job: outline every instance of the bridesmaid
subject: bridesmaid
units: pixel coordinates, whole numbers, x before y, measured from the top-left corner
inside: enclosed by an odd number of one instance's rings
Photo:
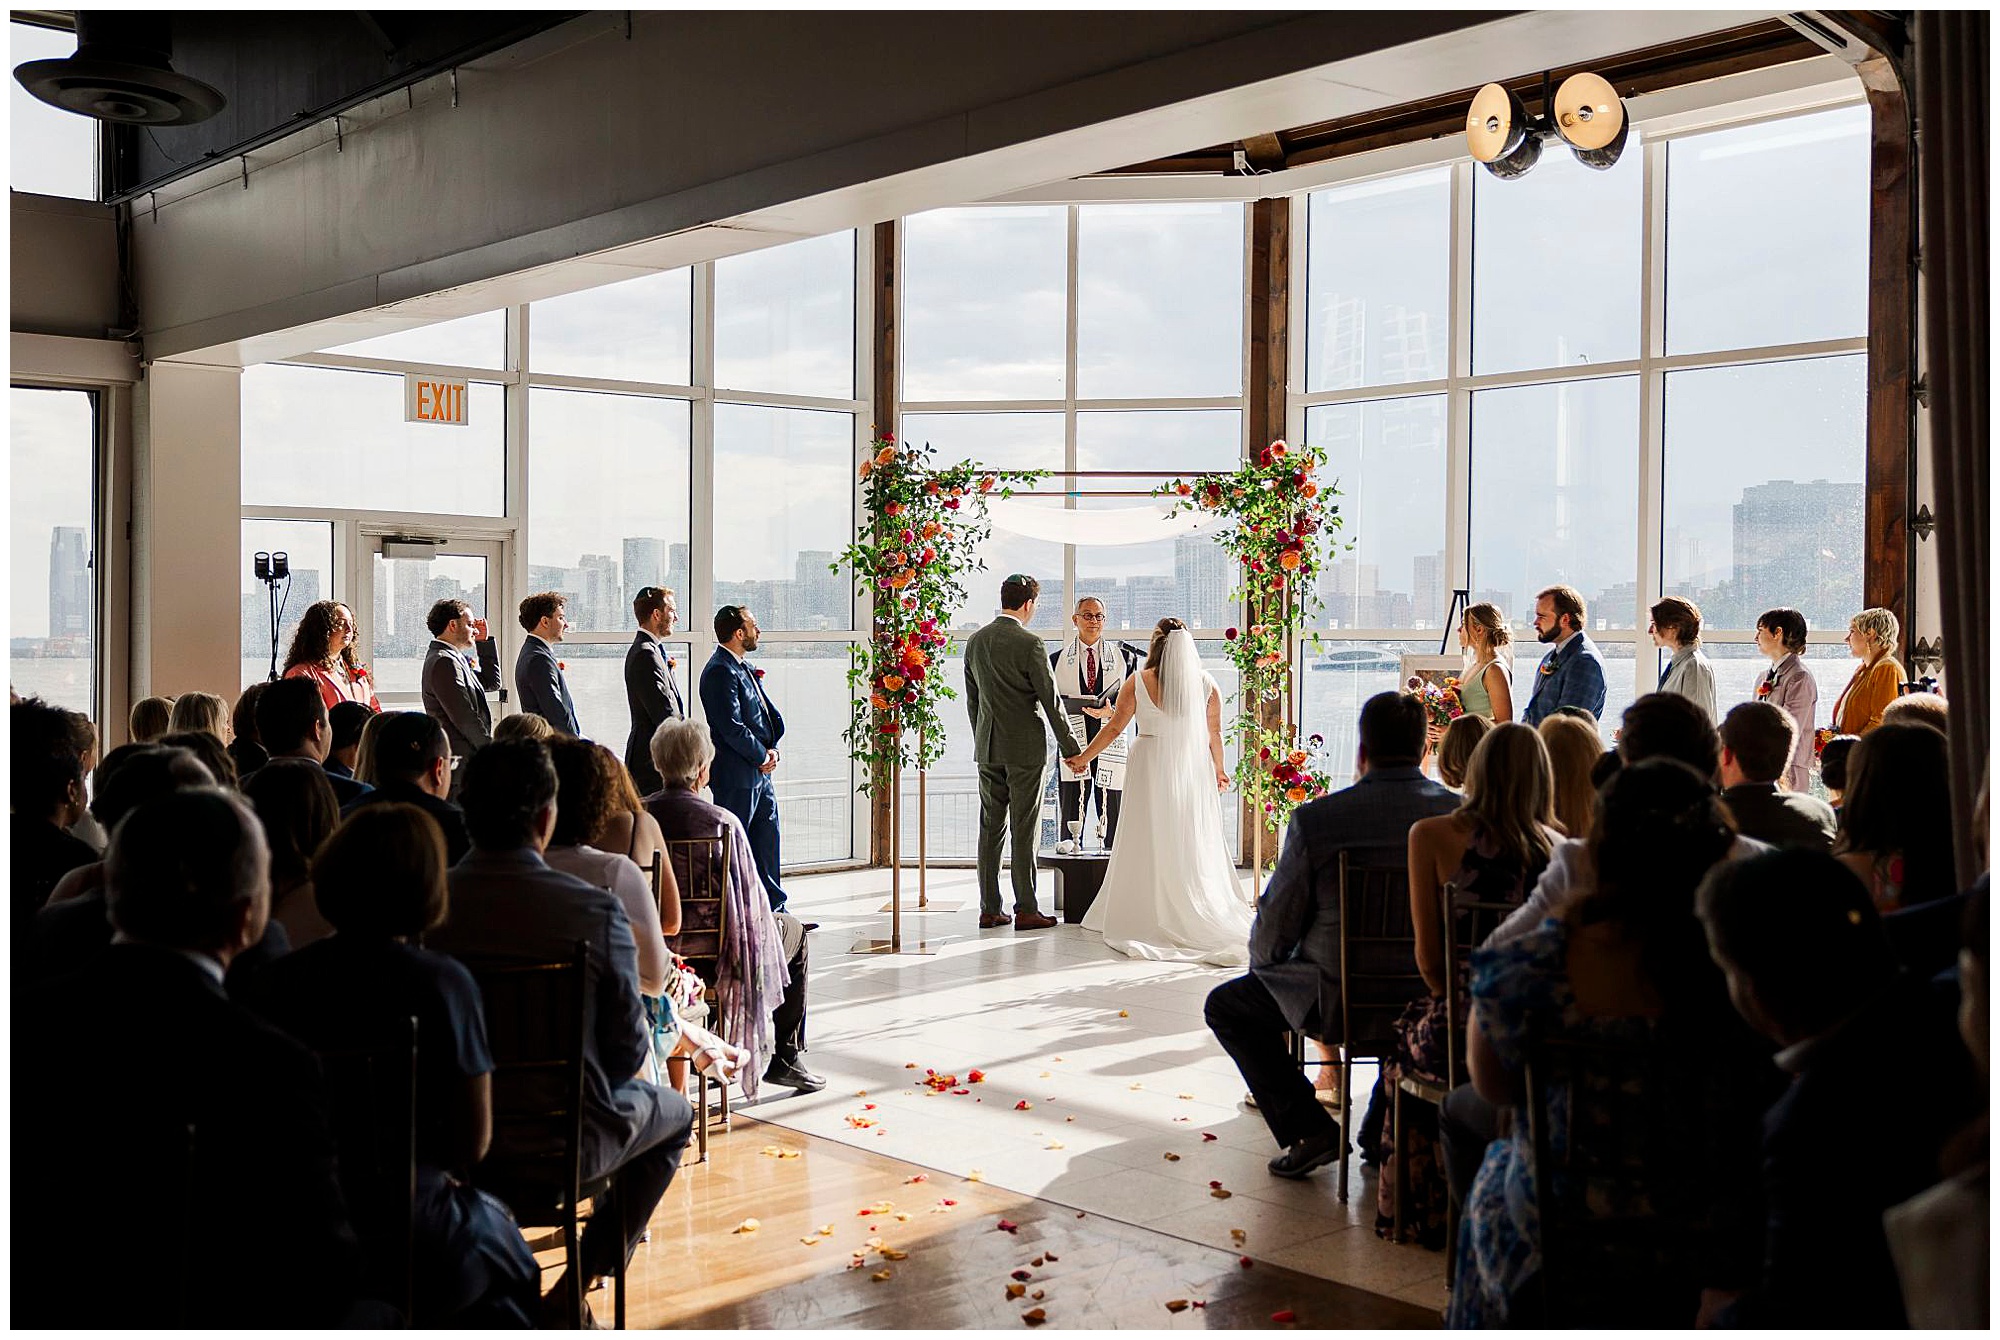
[[[1460,699],[1465,712],[1482,716],[1497,724],[1514,720],[1511,692],[1511,634],[1496,605],[1482,602],[1467,607],[1458,631],[1460,647],[1472,663],[1460,681]]]
[[[1755,697],[1786,711],[1797,725],[1793,753],[1784,778],[1789,790],[1803,795],[1809,792],[1814,746],[1818,684],[1800,659],[1807,642],[1808,624],[1801,611],[1782,607],[1767,611],[1757,620],[1755,639],[1757,648],[1772,664],[1755,688]]]
[[[1837,734],[1862,736],[1882,724],[1882,712],[1898,695],[1906,674],[1893,653],[1900,629],[1895,615],[1885,608],[1868,608],[1853,617],[1845,643],[1861,663],[1834,705],[1832,725]]]

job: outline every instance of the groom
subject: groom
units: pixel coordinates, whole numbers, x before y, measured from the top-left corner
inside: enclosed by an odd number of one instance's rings
[[[964,650],[966,697],[979,780],[980,816],[977,864],[982,930],[1006,925],[1010,919],[1001,911],[998,872],[1004,825],[1011,838],[1015,929],[1043,930],[1056,925],[1056,918],[1038,913],[1036,894],[1036,835],[1046,759],[1046,738],[1035,715],[1037,703],[1053,728],[1066,764],[1081,751],[1059,709],[1047,653],[1041,638],[1028,630],[1040,590],[1035,578],[1017,573],[1001,583],[1001,614],[967,640]]]

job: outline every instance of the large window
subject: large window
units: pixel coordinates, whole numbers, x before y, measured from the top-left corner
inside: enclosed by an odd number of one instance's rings
[[[1868,112],[1859,105],[1650,141],[1635,133],[1615,168],[1594,172],[1554,147],[1527,176],[1503,182],[1467,162],[1334,186],[1308,196],[1301,320],[1307,345],[1295,359],[1294,430],[1329,451],[1348,548],[1321,579],[1327,626],[1347,639],[1306,660],[1304,717],[1347,754],[1352,715],[1368,692],[1390,689],[1403,652],[1437,652],[1437,640],[1399,638],[1399,629],[1442,629],[1454,592],[1497,605],[1514,626],[1519,684],[1542,652],[1529,627],[1536,592],[1559,582],[1578,588],[1607,665],[1606,739],[1626,703],[1655,685],[1661,662],[1645,633],[1648,606],[1670,592],[1698,604],[1726,706],[1751,691],[1756,616],[1779,604],[1804,609],[1814,632],[1808,663],[1830,675],[1827,712],[1848,664],[1834,644],[1863,597]],[[1647,226],[1648,195],[1665,209]]]
[[[89,117],[60,110],[33,97],[15,79],[9,86],[11,129],[10,187],[16,191],[88,200],[98,199],[98,123]],[[10,66],[15,67],[30,61],[68,58],[75,54],[77,44],[74,31],[10,21]]]
[[[89,392],[13,387],[10,394],[11,498],[10,687],[22,697],[36,696],[68,709],[93,714],[96,703],[94,642],[96,622],[94,491],[97,433],[94,397]]]

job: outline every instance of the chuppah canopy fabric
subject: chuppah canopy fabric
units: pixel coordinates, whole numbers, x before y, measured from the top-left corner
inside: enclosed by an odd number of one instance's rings
[[[1084,546],[1106,546],[1143,544],[1222,529],[1228,518],[1212,513],[1183,511],[1175,514],[1172,498],[1130,507],[1078,509],[1040,504],[1022,498],[991,498],[988,503],[988,515],[995,530],[1051,542]]]

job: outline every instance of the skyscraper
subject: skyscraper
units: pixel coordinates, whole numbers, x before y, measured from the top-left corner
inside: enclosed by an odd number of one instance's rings
[[[84,530],[80,527],[56,526],[51,531],[49,571],[49,637],[54,638],[86,636],[91,632],[91,582]]]
[[[1175,540],[1175,580],[1186,608],[1183,615],[1192,627],[1211,625],[1225,626],[1234,622],[1235,612],[1228,599],[1231,586],[1231,564],[1229,554],[1211,537],[1189,535]]]
[[[667,547],[664,540],[651,537],[628,537],[623,540],[623,566],[624,600],[628,605],[642,587],[653,585],[672,586],[667,580]]]

